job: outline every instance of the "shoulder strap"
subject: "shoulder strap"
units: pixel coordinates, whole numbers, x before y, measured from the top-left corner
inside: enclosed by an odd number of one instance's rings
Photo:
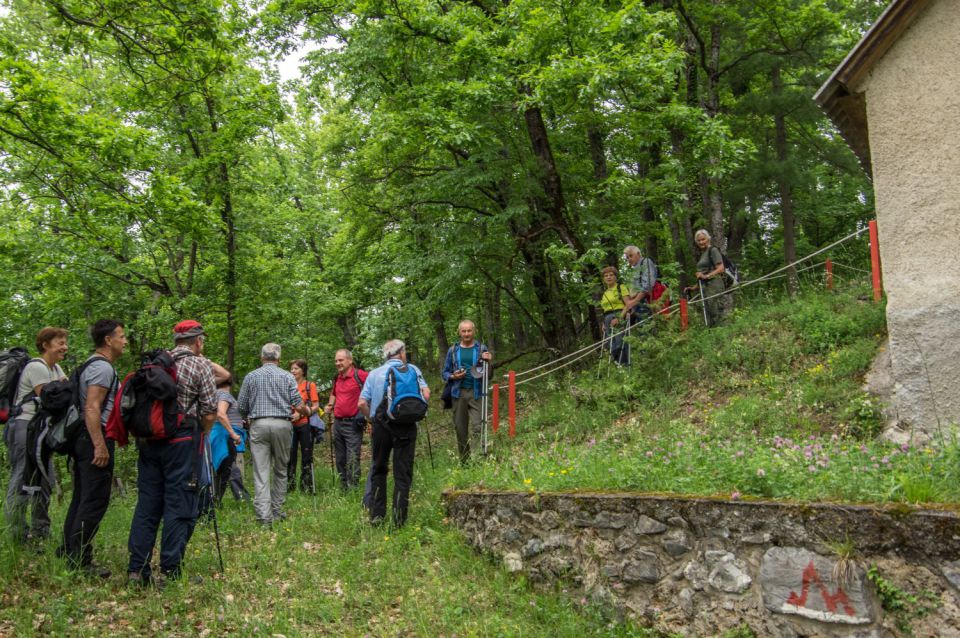
[[[360,379],[359,374],[359,373],[356,367],[354,367],[353,372],[353,376],[355,381],[358,386],[358,387],[362,388],[363,385]]]

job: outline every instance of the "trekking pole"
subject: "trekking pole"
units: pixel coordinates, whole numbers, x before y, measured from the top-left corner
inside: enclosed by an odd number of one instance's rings
[[[432,451],[432,446],[430,436],[430,431],[428,427],[424,421],[424,429],[425,429],[428,448],[428,454],[430,459],[431,465],[431,469],[435,471],[434,459]]]
[[[214,482],[214,473],[208,437],[202,437],[205,439],[202,444],[204,457],[206,462],[210,478],[210,482],[207,489],[209,490],[211,506],[210,511],[214,528],[216,545],[219,564],[221,574],[224,574],[224,566],[216,511],[217,505],[213,492]]]
[[[481,384],[482,389],[481,412],[482,417],[481,424],[481,451],[484,456],[488,451],[488,434],[487,430],[488,424],[488,400],[489,378],[488,370],[489,370],[488,362],[483,360],[483,372]]]
[[[326,414],[329,434],[329,453],[332,478],[331,486],[336,487],[336,482],[337,476],[334,459],[334,444],[333,440],[334,434],[334,421],[332,413]]]
[[[710,327],[708,320],[705,300],[705,296],[703,286],[703,280],[698,278],[698,282],[700,291],[701,302],[705,324],[706,327]]]

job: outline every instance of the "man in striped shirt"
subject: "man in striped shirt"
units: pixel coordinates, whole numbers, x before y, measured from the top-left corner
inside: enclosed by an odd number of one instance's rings
[[[238,398],[239,413],[250,422],[250,447],[253,461],[254,479],[254,507],[257,520],[261,525],[269,527],[273,521],[285,520],[286,516],[282,509],[287,491],[287,473],[292,435],[291,415],[294,410],[306,417],[309,413],[309,407],[302,401],[295,379],[291,373],[279,367],[281,347],[274,343],[266,343],[261,350],[261,367],[249,373],[244,379]]]

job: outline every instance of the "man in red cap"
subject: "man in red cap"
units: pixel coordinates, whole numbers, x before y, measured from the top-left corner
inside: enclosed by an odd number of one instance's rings
[[[227,377],[227,371],[202,355],[206,334],[201,324],[193,320],[185,320],[173,327],[175,347],[171,352],[177,368],[177,398],[179,410],[184,416],[181,426],[171,438],[157,441],[141,441],[139,447],[137,488],[138,498],[128,541],[130,556],[128,575],[130,583],[148,584],[152,581],[150,559],[161,520],[163,524],[160,551],[160,569],[164,579],[177,579],[180,575],[182,561],[198,515],[198,492],[196,477],[202,451],[202,438],[211,428],[216,416],[216,377]]]

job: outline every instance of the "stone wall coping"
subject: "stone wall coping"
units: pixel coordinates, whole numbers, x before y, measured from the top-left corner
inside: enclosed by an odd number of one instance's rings
[[[812,541],[820,544],[851,543],[861,555],[890,553],[923,560],[957,560],[960,556],[960,515],[956,506],[921,507],[895,503],[867,504],[825,502],[797,502],[684,495],[670,495],[659,493],[582,491],[560,492],[537,492],[472,488],[444,490],[442,497],[449,512],[468,501],[485,509],[496,502],[530,512],[564,509],[563,503],[574,503],[579,510],[634,513],[662,521],[678,515],[696,530],[726,528],[733,537],[764,533],[770,546],[808,545]],[[815,537],[797,537],[798,529],[815,530]]]

